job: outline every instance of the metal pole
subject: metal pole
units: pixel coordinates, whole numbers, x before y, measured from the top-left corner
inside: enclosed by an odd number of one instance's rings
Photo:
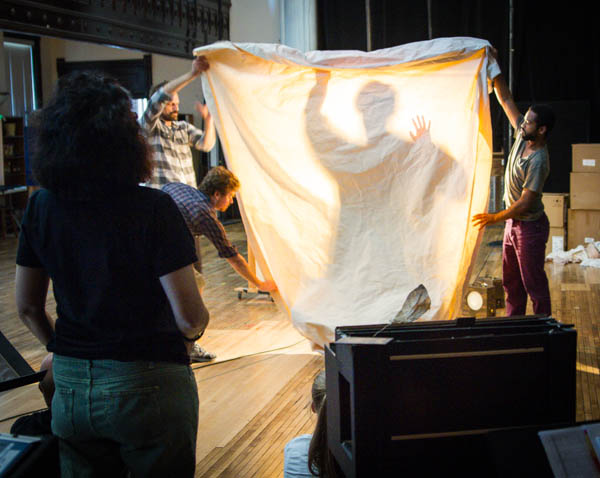
[[[370,0],[365,0],[366,25],[367,43],[367,51],[371,51],[372,49],[372,41],[371,18],[371,9]]]
[[[514,80],[513,76],[514,50],[514,0],[509,0],[509,53],[508,76],[508,86],[511,93],[513,92],[513,86]],[[513,137],[512,128],[509,120],[508,125],[508,149],[506,155],[512,146],[513,142]]]
[[[428,31],[429,39],[430,41],[433,37],[432,18],[432,2],[431,0],[427,0],[427,5],[428,25]]]

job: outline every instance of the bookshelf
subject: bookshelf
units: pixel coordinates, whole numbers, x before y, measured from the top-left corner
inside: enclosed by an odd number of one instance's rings
[[[3,122],[2,161],[2,167],[1,171],[2,177],[0,183],[7,186],[21,186],[26,184],[26,178],[24,140],[24,122],[22,117],[6,117]]]
[[[26,206],[28,194],[26,184],[25,140],[24,133],[24,121],[22,117],[10,117],[4,117],[0,131],[0,237],[5,237],[7,232],[11,231],[16,235],[19,229],[20,213]]]

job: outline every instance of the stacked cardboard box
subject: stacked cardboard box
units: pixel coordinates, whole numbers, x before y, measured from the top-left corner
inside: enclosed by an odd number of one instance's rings
[[[570,208],[568,214],[568,248],[571,249],[585,243],[600,240],[600,144],[572,144],[572,172],[570,176]]]
[[[544,193],[542,197],[545,212],[549,220],[550,226],[550,232],[548,241],[546,245],[546,255],[552,252],[564,251],[567,244],[567,215],[569,194],[565,193]]]

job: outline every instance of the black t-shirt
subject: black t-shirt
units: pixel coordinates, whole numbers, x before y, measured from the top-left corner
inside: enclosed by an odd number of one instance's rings
[[[197,261],[193,239],[177,207],[169,195],[155,189],[136,187],[124,193],[96,200],[80,201],[62,199],[52,192],[42,189],[31,196],[22,223],[17,259],[19,266],[45,269],[52,281],[57,307],[56,336],[48,345],[48,350],[63,355],[87,359],[141,360],[189,363],[181,333],[177,328],[171,307],[158,278]]]

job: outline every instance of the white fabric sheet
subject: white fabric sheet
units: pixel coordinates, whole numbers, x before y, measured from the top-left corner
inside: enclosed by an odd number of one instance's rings
[[[203,77],[204,93],[222,142],[228,167],[240,178],[242,186],[238,195],[248,239],[264,275],[275,280],[279,288],[278,304],[286,309],[298,331],[320,346],[332,340],[335,326],[386,323],[396,315],[410,291],[422,283],[427,288],[433,304],[424,319],[453,319],[479,235],[469,222],[472,214],[486,211],[492,155],[489,98],[490,80],[500,72],[496,63],[487,53],[488,42],[471,38],[448,38],[410,44],[375,52],[341,51],[303,53],[281,45],[217,43],[194,51],[207,57],[211,66]],[[412,142],[413,118],[419,114],[432,124],[429,133]]]

